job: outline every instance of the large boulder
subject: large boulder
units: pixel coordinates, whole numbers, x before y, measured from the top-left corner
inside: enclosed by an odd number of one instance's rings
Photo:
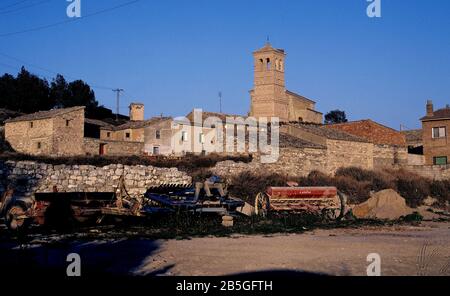
[[[402,216],[404,216],[414,213],[413,209],[407,206],[405,199],[401,196],[395,191],[391,189],[380,191],[371,195],[370,199],[365,202],[358,205],[354,206],[352,210],[355,217],[362,219],[371,219],[394,220],[398,219]]]

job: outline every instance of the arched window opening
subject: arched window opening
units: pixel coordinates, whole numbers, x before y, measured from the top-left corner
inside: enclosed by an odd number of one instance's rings
[[[270,70],[271,68],[271,62],[270,58],[267,58],[267,62],[266,67],[267,65],[267,70]]]

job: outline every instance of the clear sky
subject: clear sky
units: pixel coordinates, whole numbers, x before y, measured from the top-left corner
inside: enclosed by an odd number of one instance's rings
[[[248,91],[252,88],[253,78],[252,51],[263,46],[268,35],[273,46],[287,51],[286,72],[287,88],[317,101],[317,109],[323,113],[338,108],[346,111],[350,120],[370,118],[395,128],[403,124],[410,128],[420,127],[419,118],[424,115],[426,99],[433,99],[436,107],[443,107],[450,102],[450,0],[382,0],[382,17],[378,19],[368,18],[366,14],[367,0],[281,0],[277,1],[253,0],[142,0],[122,8],[41,30],[11,35],[6,34],[66,21],[67,0],[0,0],[0,73],[7,72],[16,74],[23,62],[29,70],[42,76],[55,77],[51,71],[63,73],[69,80],[80,78],[95,86],[94,90],[100,103],[115,110],[115,96],[112,91],[104,88],[122,88],[126,90],[121,105],[121,113],[127,113],[127,105],[133,101],[146,103],[146,117],[162,114],[177,116],[184,115],[196,106],[211,111],[219,111],[218,91],[223,91],[223,112],[244,114],[248,111],[250,102]],[[82,15],[87,15],[125,3],[130,0],[82,0]]]

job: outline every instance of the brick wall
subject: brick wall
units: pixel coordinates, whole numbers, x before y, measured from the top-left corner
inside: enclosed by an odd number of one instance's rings
[[[424,147],[425,163],[428,165],[433,165],[433,157],[447,156],[448,161],[450,162],[450,145],[448,133],[450,132],[450,120],[442,120],[438,121],[433,121],[423,122],[423,143]],[[432,127],[446,127],[447,134],[446,137],[437,139],[432,138]]]

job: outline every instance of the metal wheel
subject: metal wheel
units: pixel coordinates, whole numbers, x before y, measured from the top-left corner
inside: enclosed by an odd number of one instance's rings
[[[264,217],[266,217],[268,212],[270,208],[270,202],[269,198],[266,193],[260,192],[262,193],[258,193],[255,199],[255,213],[256,215],[260,215]]]
[[[26,218],[26,212],[24,208],[22,206],[18,205],[14,205],[7,211],[6,218],[7,225],[10,230],[14,230],[15,231],[20,229],[25,226]]]

